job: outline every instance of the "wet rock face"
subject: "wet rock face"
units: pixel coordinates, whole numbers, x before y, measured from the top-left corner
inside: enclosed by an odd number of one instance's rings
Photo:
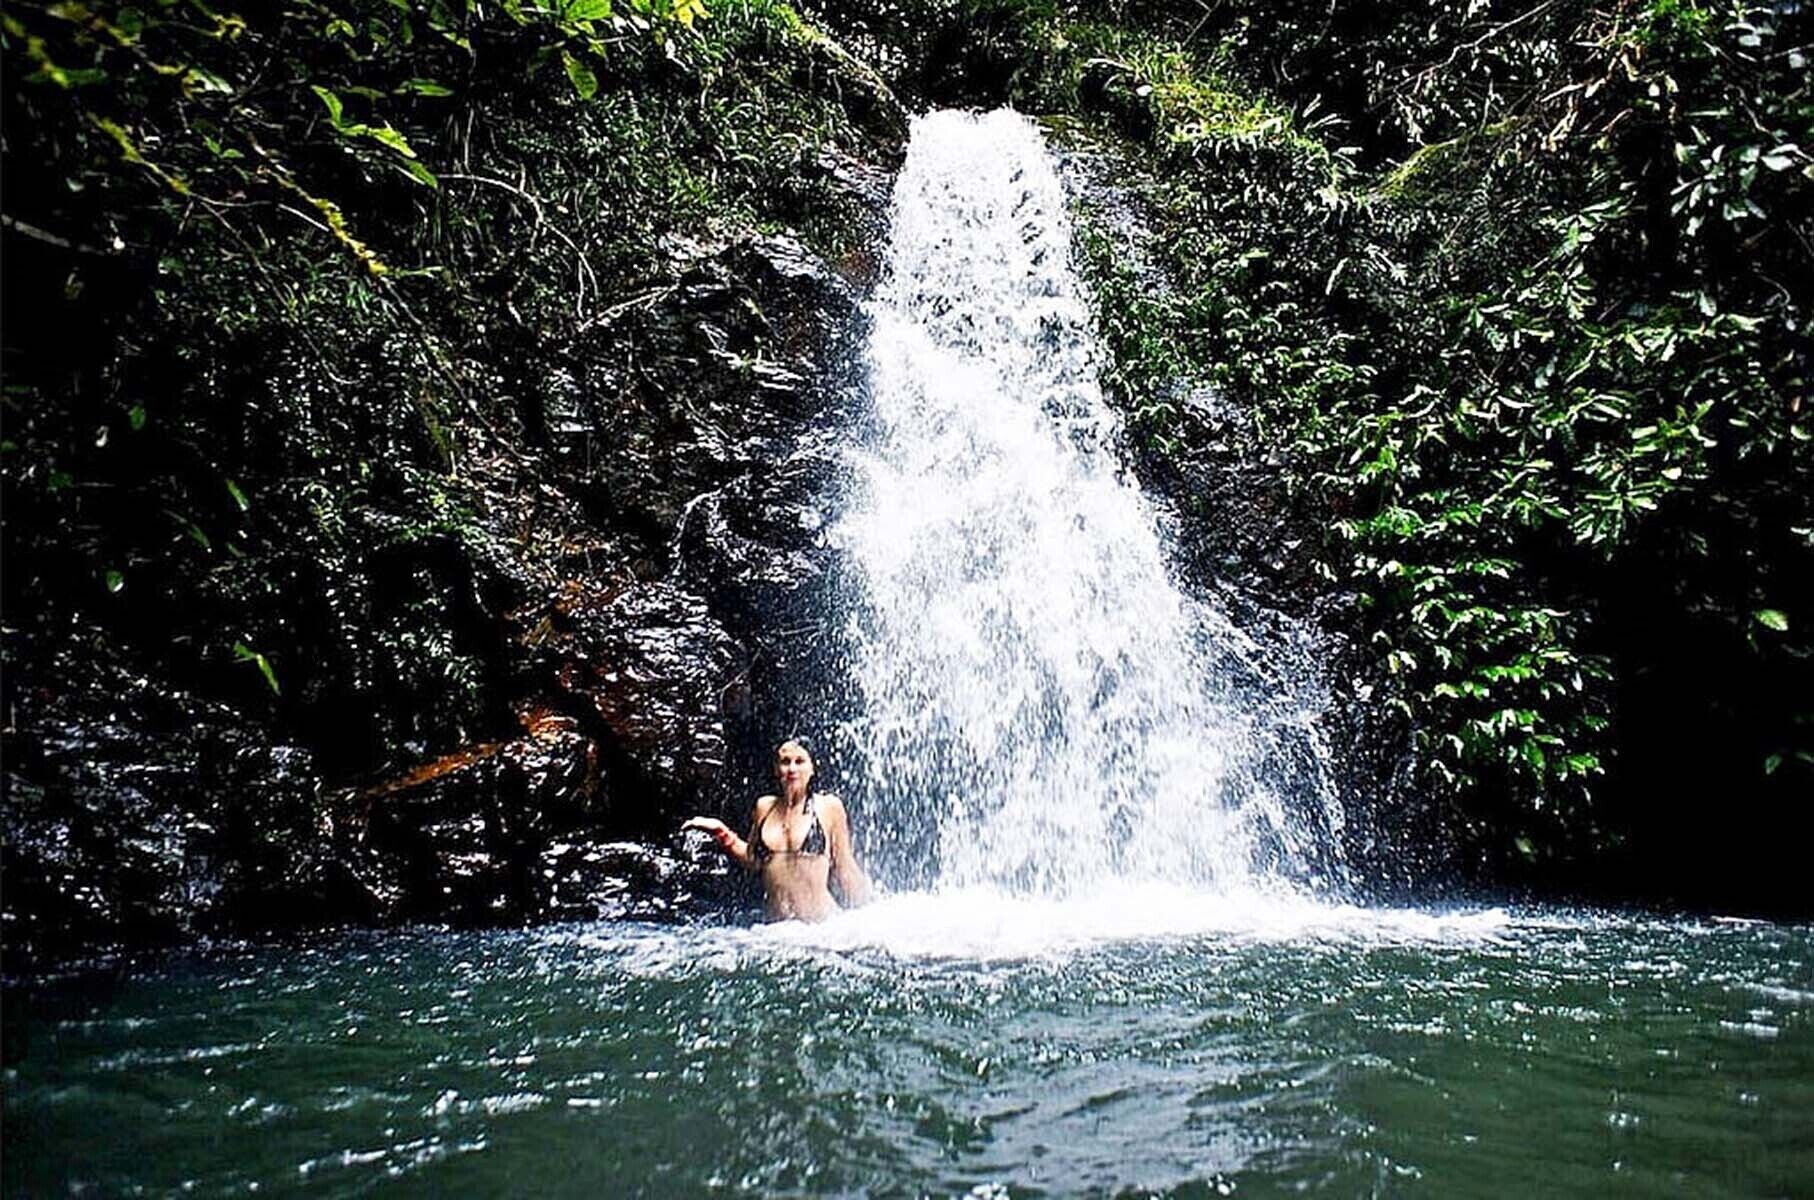
[[[823,611],[832,564],[821,535],[846,481],[842,466],[828,454],[806,449],[764,470],[753,471],[700,498],[688,511],[678,544],[680,573],[710,595],[714,605],[744,626],[757,629],[785,625]]]
[[[560,559],[551,591],[508,614],[509,677],[520,681],[522,732],[424,765],[344,803],[362,873],[387,918],[471,921],[685,914],[755,902],[751,886],[709,849],[696,859],[673,853],[677,822],[693,812],[717,812],[738,821],[751,798],[741,792],[777,721],[764,711],[814,687],[776,646],[801,643],[801,628],[823,612],[835,566],[821,533],[843,481],[824,437],[856,395],[862,327],[858,290],[836,270],[792,238],[768,237],[717,249],[677,247],[690,261],[672,280],[597,329],[598,366],[565,375],[559,407],[544,423],[562,479],[591,521],[563,539],[598,549],[616,568],[603,571],[591,552]]]
[[[593,374],[585,407],[596,422],[561,449],[588,508],[610,508],[615,528],[636,533],[643,546],[640,580],[621,592],[582,584],[552,606],[559,687],[597,713],[628,773],[638,776],[643,813],[670,819],[691,811],[718,811],[740,819],[750,797],[739,793],[745,777],[763,777],[770,743],[793,725],[826,721],[827,671],[837,655],[824,636],[840,567],[823,531],[847,483],[833,440],[860,399],[864,321],[858,288],[845,275],[794,239],[772,235],[713,250],[682,247],[693,259],[668,286],[615,327],[621,344],[632,347],[633,366]],[[885,204],[886,188],[870,178],[870,200]]]
[[[607,312],[563,369],[550,376],[543,402],[554,448],[584,509],[602,521],[639,536],[645,558],[642,574],[665,571],[672,543],[688,503],[741,475],[768,469],[792,452],[800,436],[848,398],[858,359],[861,321],[858,290],[822,259],[791,238],[776,236],[718,248],[676,247],[695,256],[670,282]]]
[[[827,651],[823,627],[839,567],[822,534],[843,482],[832,440],[858,395],[862,322],[857,286],[796,240],[769,236],[718,248],[688,247],[669,283],[599,322],[589,346],[549,349],[546,389],[520,429],[528,445],[468,443],[464,459],[479,533],[427,542],[477,599],[460,610],[468,647],[492,647],[480,665],[505,722],[462,744],[398,744],[376,778],[332,776],[345,747],[309,743],[309,727],[281,735],[282,704],[251,714],[122,666],[101,635],[8,646],[10,709],[4,854],[8,964],[42,963],[105,948],[346,923],[681,916],[756,904],[756,889],[709,846],[682,845],[675,827],[694,811],[742,821],[779,733],[825,716]]]
[[[435,920],[471,924],[622,917],[653,919],[696,915],[737,904],[744,898],[720,862],[695,862],[656,845],[610,839],[612,782],[597,743],[580,729],[580,721],[537,703],[520,709],[521,733],[508,741],[478,745],[430,762],[382,786],[342,795],[332,805],[346,863],[375,901],[377,916],[384,921]]]
[[[540,707],[521,711],[522,733],[513,739],[469,747],[423,765],[385,784],[339,796],[332,806],[351,864],[381,905],[386,920],[455,920],[467,923],[523,919],[539,912],[545,892],[533,867],[541,845],[551,831],[583,824],[594,815],[602,790],[596,745],[575,729],[576,722]]]
[[[652,808],[674,812],[714,781],[726,761],[725,714],[735,702],[745,666],[742,649],[713,617],[704,599],[671,584],[635,584],[613,593],[579,589],[556,604],[566,644],[558,674],[561,688],[590,707],[609,734],[614,748],[631,759],[659,794],[642,800]]]
[[[267,731],[233,710],[160,686],[119,666],[65,653],[55,683],[38,676],[8,679],[10,708],[23,718],[8,733],[0,866],[7,889],[0,974],[18,975],[79,956],[213,937],[255,935],[336,925],[431,921],[482,924],[561,918],[694,916],[753,904],[752,887],[711,848],[693,847],[694,856],[616,836],[623,807],[648,798],[614,786],[598,743],[577,720],[543,704],[523,706],[517,736],[460,749],[377,786],[355,789],[325,786],[307,749],[270,742]],[[618,691],[599,684],[599,702],[627,718],[626,736],[671,748],[694,729],[715,763],[724,758],[716,714],[690,710],[682,681],[706,682],[691,666],[691,634],[711,641],[705,660],[732,644],[699,616],[702,602],[665,588],[581,616],[612,628],[619,643],[643,639]],[[676,753],[669,774],[685,774]],[[686,617],[677,630],[661,622]]]
[[[549,890],[544,913],[555,919],[607,919],[662,920],[698,917],[752,906],[759,900],[759,888],[754,878],[730,866],[713,845],[690,855],[642,842],[605,842],[584,839],[556,840],[550,843],[541,856],[541,873]]]
[[[8,707],[18,722],[8,730],[1,860],[6,892],[4,952],[7,971],[109,945],[155,943],[189,937],[371,919],[376,908],[337,852],[319,803],[319,782],[306,749],[273,742],[267,731],[229,709],[164,687],[104,657],[87,641],[84,654],[70,647],[50,660],[51,669],[8,679]],[[9,638],[8,659],[19,662],[17,641]]]

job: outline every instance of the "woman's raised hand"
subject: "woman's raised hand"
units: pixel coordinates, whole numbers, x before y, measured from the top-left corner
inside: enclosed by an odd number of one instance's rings
[[[738,837],[725,823],[716,818],[697,816],[685,821],[681,830],[695,830],[709,834],[723,850],[735,856],[739,854],[737,847]]]

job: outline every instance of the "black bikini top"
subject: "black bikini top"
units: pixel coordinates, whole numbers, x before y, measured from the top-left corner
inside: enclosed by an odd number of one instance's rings
[[[755,828],[751,841],[751,851],[758,864],[766,863],[775,854],[820,855],[827,853],[827,838],[814,804],[814,797],[809,795],[805,801],[805,808],[810,821],[809,827],[798,848],[794,850],[775,851],[768,847],[762,836],[763,827],[767,819],[775,810],[772,806]]]

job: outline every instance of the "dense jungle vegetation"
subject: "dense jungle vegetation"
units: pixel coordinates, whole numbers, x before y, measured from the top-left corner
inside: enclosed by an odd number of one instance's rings
[[[688,0],[569,4],[563,9],[453,3],[260,6],[241,15],[188,1],[137,6],[7,5],[8,610],[22,624],[75,619],[154,657],[176,682],[306,729],[332,770],[369,770],[408,743],[442,749],[484,729],[500,696],[485,671],[490,612],[446,613],[449,593],[485,608],[486,568],[502,554],[478,509],[513,448],[559,440],[560,426],[584,420],[585,383],[636,348],[618,326],[659,292],[671,261],[790,213],[833,254],[849,251],[851,218],[825,182],[819,151],[862,140],[817,64],[813,32],[781,5],[743,4],[712,15]],[[603,487],[576,502],[641,534],[630,500]],[[614,549],[608,572],[647,570],[648,544]],[[538,528],[551,556],[585,552]]]
[[[249,7],[199,0],[4,4],[4,582],[9,821],[73,803],[34,774],[33,712],[85,693],[88,726],[131,720],[109,706],[148,681],[303,748],[323,781],[372,780],[500,734],[520,697],[558,691],[545,600],[579,577],[635,582],[662,576],[693,468],[671,451],[688,396],[644,361],[679,352],[657,312],[696,265],[744,239],[787,230],[860,281],[873,254],[873,215],[850,180],[887,170],[903,138],[902,107],[1013,102],[1106,156],[1149,232],[1133,255],[1107,213],[1082,203],[1083,257],[1096,284],[1115,391],[1146,454],[1188,480],[1234,456],[1258,464],[1294,549],[1258,565],[1284,604],[1313,605],[1374,665],[1342,686],[1413,750],[1390,783],[1455,842],[1464,874],[1623,897],[1808,912],[1785,835],[1814,794],[1814,420],[1807,411],[1814,282],[1814,106],[1804,5],[1653,0],[1351,3],[831,0],[302,0]],[[276,872],[319,815],[307,794],[248,860]],[[1207,528],[1230,518],[1219,494],[1185,495],[1182,517]],[[231,826],[255,795],[221,798],[204,822]],[[137,843],[94,837],[90,866]]]
[[[1245,2],[1056,4],[877,5],[854,34],[909,92],[1071,115],[1132,145],[1127,180],[1151,229],[1134,252],[1085,201],[1085,254],[1115,358],[1111,381],[1152,453],[1180,465],[1265,461],[1297,534],[1262,571],[1278,596],[1328,589],[1360,600],[1352,625],[1385,675],[1357,685],[1358,699],[1398,714],[1416,747],[1413,790],[1441,806],[1431,818],[1489,878],[1558,881],[1590,894],[1808,909],[1789,846],[1778,838],[1814,797],[1814,679],[1808,623],[1814,564],[1814,431],[1807,405],[1814,298],[1814,22],[1802,3],[1406,3],[1309,6]],[[1254,518],[1207,494],[1184,510],[1202,523]],[[1231,400],[1248,418],[1233,444],[1211,414]]]
[[[1178,456],[1193,453],[1182,380],[1236,396],[1254,415],[1249,454],[1278,455],[1298,512],[1322,534],[1317,572],[1363,600],[1362,630],[1390,676],[1378,701],[1402,711],[1415,736],[1419,788],[1447,800],[1450,823],[1502,873],[1614,873],[1613,892],[1807,907],[1781,834],[1814,796],[1814,678],[1808,622],[1814,546],[1814,422],[1808,407],[1814,286],[1814,100],[1809,15],[1802,5],[1656,3],[1339,5],[1301,13],[1270,5],[1126,6],[1095,22],[1048,13],[1008,34],[1033,40],[1013,84],[1036,107],[1098,107],[1152,154],[1155,251],[1176,289],[1155,297],[1136,271],[1098,256],[1105,328],[1117,346],[1118,380],[1148,437]]]

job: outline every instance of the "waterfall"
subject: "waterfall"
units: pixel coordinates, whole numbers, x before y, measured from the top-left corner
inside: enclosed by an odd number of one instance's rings
[[[1101,358],[1086,292],[1073,267],[1064,192],[1036,126],[1006,109],[984,115],[944,111],[917,118],[894,194],[886,275],[874,301],[869,371],[873,413],[851,452],[858,493],[831,530],[859,580],[848,636],[859,709],[843,732],[865,800],[865,838],[885,865],[916,883],[1062,897],[1128,879],[1229,890],[1283,874],[1300,878],[1339,818],[1314,732],[1321,687],[1306,672],[1284,680],[1261,646],[1207,602],[1185,595],[1170,574],[1160,513],[1117,460],[1122,428],[1097,385]]]

